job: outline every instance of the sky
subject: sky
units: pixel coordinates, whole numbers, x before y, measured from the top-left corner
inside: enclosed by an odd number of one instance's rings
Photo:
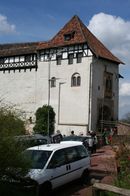
[[[130,112],[130,0],[65,0],[0,0],[0,44],[9,43],[47,41],[53,37],[74,15],[78,15],[83,22],[96,37],[102,41],[107,48],[122,61],[126,64],[124,65],[120,65],[119,73],[125,78],[120,80],[119,89],[119,119],[124,118],[126,114]]]

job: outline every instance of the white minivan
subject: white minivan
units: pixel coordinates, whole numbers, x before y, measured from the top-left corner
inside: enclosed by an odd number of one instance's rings
[[[81,177],[84,178],[88,177],[89,170],[90,164],[90,158],[88,153],[86,149],[82,144],[81,142],[64,142],[66,143],[50,144],[37,146],[29,148],[25,151],[25,155],[31,160],[31,166],[32,166],[28,175],[34,180],[38,183],[38,191],[39,195],[44,195],[46,192],[46,196],[50,194],[52,190],[64,184]]]

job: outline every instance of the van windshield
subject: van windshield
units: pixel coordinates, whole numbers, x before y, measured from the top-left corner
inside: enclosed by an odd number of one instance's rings
[[[49,158],[52,152],[52,151],[35,150],[26,150],[24,153],[25,157],[31,161],[31,169],[43,169]]]

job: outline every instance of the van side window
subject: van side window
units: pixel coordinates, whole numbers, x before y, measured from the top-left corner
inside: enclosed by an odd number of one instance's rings
[[[78,154],[75,148],[76,147],[71,147],[66,149],[65,148],[65,152],[67,157],[67,163],[70,163],[75,161],[78,160]]]
[[[66,160],[64,150],[59,150],[55,152],[51,159],[49,164],[47,168],[49,169],[59,167],[66,164]]]
[[[79,159],[81,159],[87,157],[88,157],[88,153],[84,146],[77,146],[76,149],[77,150]]]

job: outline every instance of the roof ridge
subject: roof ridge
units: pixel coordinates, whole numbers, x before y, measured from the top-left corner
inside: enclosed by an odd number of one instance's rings
[[[84,25],[80,18],[76,15],[76,19],[78,20],[78,25],[79,23],[81,33],[84,38],[85,40],[86,38],[83,31],[82,32],[82,28],[81,24]]]

